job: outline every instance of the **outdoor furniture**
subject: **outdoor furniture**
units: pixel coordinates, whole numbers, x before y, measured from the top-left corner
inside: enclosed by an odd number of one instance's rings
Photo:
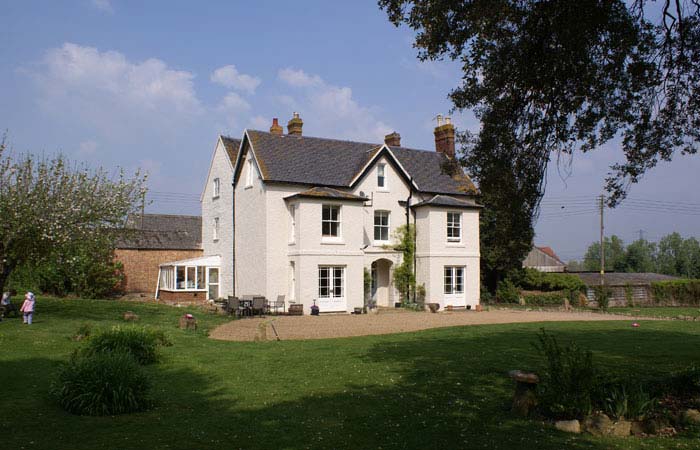
[[[225,310],[229,315],[233,314],[237,317],[239,317],[245,313],[245,309],[238,298],[239,297],[229,296],[227,301],[225,305]]]
[[[260,315],[263,316],[265,312],[266,301],[265,297],[257,296],[252,298],[252,315],[255,316],[256,312]]]
[[[275,314],[279,314],[280,310],[284,313],[285,303],[285,295],[278,295],[276,301],[268,303],[268,311],[274,311]]]

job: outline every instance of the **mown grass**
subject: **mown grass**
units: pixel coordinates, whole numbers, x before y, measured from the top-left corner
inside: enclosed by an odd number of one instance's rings
[[[700,317],[700,307],[618,307],[613,307],[608,309],[608,312],[613,313],[650,317],[668,318],[687,317]]]
[[[517,449],[700,448],[700,431],[696,428],[672,438],[599,438],[561,433],[544,423],[514,418],[508,411],[513,386],[506,375],[509,369],[536,369],[541,361],[532,347],[541,324],[499,325],[446,328],[413,333],[332,340],[244,343],[208,340],[205,331],[228,319],[193,311],[201,326],[196,333],[178,330],[177,319],[185,310],[163,306],[95,300],[54,300],[39,298],[34,326],[28,327],[15,318],[0,323],[0,410],[3,418],[1,448],[66,449],[256,449],[347,448],[351,449],[436,448],[482,448]],[[140,315],[139,324],[165,330],[175,345],[163,349],[160,363],[144,368],[153,378],[156,407],[148,412],[112,417],[80,417],[66,413],[50,400],[48,392],[59,366],[80,343],[69,339],[82,323],[89,322],[96,328],[122,323],[120,316],[127,309]],[[575,340],[582,346],[593,349],[596,362],[611,373],[658,374],[700,363],[700,325],[693,322],[643,322],[637,330],[625,322],[548,323],[543,325],[562,341]]]

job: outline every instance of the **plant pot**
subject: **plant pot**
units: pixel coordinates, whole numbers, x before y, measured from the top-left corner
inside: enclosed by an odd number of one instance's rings
[[[354,310],[354,314],[358,315],[361,314],[362,314],[364,308],[360,307],[355,307]]]
[[[427,305],[431,313],[435,313],[439,310],[440,306],[439,303],[427,303]]]
[[[403,305],[402,304],[401,302],[395,302],[394,306],[396,307],[394,308],[399,308]]]

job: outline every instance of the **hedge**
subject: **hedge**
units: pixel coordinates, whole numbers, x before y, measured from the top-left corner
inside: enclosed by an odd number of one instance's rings
[[[541,306],[560,306],[564,304],[565,299],[568,299],[570,295],[568,291],[556,291],[554,292],[531,292],[533,293],[523,292],[522,296],[526,305]]]
[[[652,282],[651,285],[654,301],[656,304],[668,304],[692,306],[700,306],[700,279],[684,279],[670,281]]]
[[[534,269],[524,268],[522,278],[518,284],[524,289],[529,290],[535,290],[548,292],[555,291],[586,292],[586,286],[578,276],[562,273],[541,272]]]

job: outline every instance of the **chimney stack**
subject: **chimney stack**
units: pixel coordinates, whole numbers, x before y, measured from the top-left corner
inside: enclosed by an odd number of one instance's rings
[[[293,113],[293,118],[289,120],[287,126],[289,135],[302,136],[302,132],[303,122],[299,115],[298,111]]]
[[[278,135],[282,135],[283,133],[283,128],[279,125],[278,120],[278,118],[273,118],[272,120],[272,124],[269,130],[272,134]]]
[[[442,115],[437,115],[437,125],[434,131],[436,151],[444,154],[452,159],[455,155],[455,131],[454,126],[451,122],[450,117],[444,117],[444,124]]]
[[[394,132],[385,136],[384,141],[387,146],[393,146],[400,147],[401,143],[400,142],[401,138],[400,134],[394,131]]]

